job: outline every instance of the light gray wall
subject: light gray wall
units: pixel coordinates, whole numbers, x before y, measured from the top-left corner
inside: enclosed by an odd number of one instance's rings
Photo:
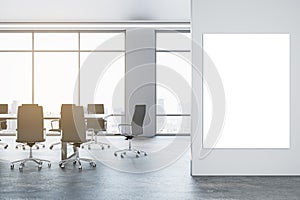
[[[25,0],[0,0],[0,22],[49,22],[83,22],[128,21],[136,20],[149,21],[190,21],[190,0]]]
[[[193,73],[193,89],[196,95],[193,99],[192,124],[192,135],[193,139],[192,148],[192,175],[300,175],[300,125],[299,121],[300,117],[300,58],[299,54],[300,50],[300,2],[296,0],[197,0],[192,0],[192,37],[195,42],[192,48],[192,61],[194,66]],[[197,76],[196,71],[202,71],[202,37],[203,33],[290,33],[291,43],[291,90],[290,124],[291,144],[291,149],[276,149],[215,149],[206,157],[200,158],[201,153],[203,153],[202,144],[202,117],[201,113],[202,105],[202,86],[201,77]],[[200,108],[199,112],[194,108]],[[274,113],[276,116],[276,109]]]
[[[144,29],[126,29],[126,62],[125,69],[126,73],[125,77],[125,104],[126,118],[125,116],[126,123],[130,123],[134,110],[134,106],[138,104],[146,104],[146,115],[144,123],[144,131],[143,135],[149,137],[156,135],[156,87],[155,83],[156,77],[155,52],[155,29],[142,28]]]

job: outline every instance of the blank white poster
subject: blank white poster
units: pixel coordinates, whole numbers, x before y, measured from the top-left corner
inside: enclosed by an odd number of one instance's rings
[[[205,80],[205,71],[207,70],[209,58],[213,62],[221,78],[225,92],[225,119],[222,130],[216,142],[212,145],[206,145],[205,140],[207,136],[213,114],[213,107],[209,87],[204,84],[203,97],[203,148],[290,148],[290,34],[204,34],[203,37],[203,74]]]

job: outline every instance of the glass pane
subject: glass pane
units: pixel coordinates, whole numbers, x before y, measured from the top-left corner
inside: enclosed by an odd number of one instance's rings
[[[43,106],[44,106],[44,114],[59,114],[60,112],[61,104],[69,104],[78,102],[78,88],[76,83],[78,75],[78,53],[43,53],[35,53],[35,74],[34,78],[35,88],[35,102]]]
[[[171,32],[158,32],[156,35],[156,42],[157,50],[190,50],[191,48],[191,37],[190,33]]]
[[[124,93],[125,87],[125,82],[124,78],[125,72],[125,54],[122,52],[94,52],[92,53],[81,53],[81,71],[80,75],[81,79],[80,82],[81,94],[80,101],[82,105],[86,105],[92,103],[103,103],[105,107],[105,113],[117,113],[119,114],[124,112],[124,107],[125,97]]]
[[[160,114],[166,113],[169,114],[176,114],[181,113],[188,114],[190,113],[191,99],[191,74],[190,53],[183,53],[161,52],[157,52],[156,56],[157,64],[156,70],[157,75],[156,79],[157,85],[157,113]]]
[[[209,58],[213,61],[220,75],[224,86],[226,102],[226,107],[225,120],[222,132],[216,145],[214,148],[289,148],[290,146],[290,77],[290,43],[289,34],[204,34],[203,39],[204,50],[208,55],[204,54],[204,62],[203,69],[204,79],[208,69]],[[211,98],[206,88],[204,88],[203,104],[204,110],[203,116],[204,140],[204,148],[212,148],[214,147],[205,143],[210,125],[210,121],[213,116],[213,110],[204,108],[212,107]]]
[[[27,103],[27,104],[32,102],[32,53],[28,52],[29,53],[12,53],[2,52],[0,55],[0,70],[2,75],[0,80],[1,88],[0,103],[9,105],[8,113],[17,113],[17,107],[23,103]],[[7,122],[8,128],[6,129],[15,130],[16,128],[16,120],[11,120]]]
[[[80,46],[81,50],[125,50],[125,35],[122,31],[122,33],[80,33]]]
[[[31,50],[32,48],[32,33],[0,33],[0,50]]]
[[[79,48],[78,33],[35,33],[34,36],[34,46],[35,50],[78,50]]]
[[[191,125],[190,116],[158,116],[157,115],[156,120],[157,133],[170,133],[174,134],[178,133],[183,134],[181,133],[190,134],[191,129]]]
[[[17,105],[18,104],[27,103],[31,103],[32,93],[32,53],[28,52],[16,53],[1,52],[0,55],[0,70],[2,75],[0,81],[1,85],[1,89],[0,102],[3,103],[7,103],[11,105],[18,101]]]

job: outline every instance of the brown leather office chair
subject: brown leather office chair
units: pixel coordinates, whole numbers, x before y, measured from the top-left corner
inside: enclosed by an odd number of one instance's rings
[[[103,151],[106,145],[108,149],[109,147],[110,149],[110,145],[106,143],[100,142],[98,142],[98,138],[97,137],[99,133],[107,132],[106,131],[107,127],[107,123],[105,119],[87,119],[87,128],[88,132],[91,132],[92,136],[91,140],[88,142],[82,145],[82,149],[83,148],[88,145],[88,149],[91,149],[91,145],[94,144],[98,145],[100,146]],[[88,104],[87,111],[88,109],[88,114],[104,114],[104,105],[102,104]]]
[[[40,144],[43,148],[45,148],[45,144],[43,143],[37,142],[39,143],[35,143],[33,146],[37,147],[35,148],[38,149],[40,148]],[[26,144],[18,144],[14,147],[17,149],[20,147],[24,150],[25,150],[25,146],[29,146]],[[22,104],[22,106],[34,106],[32,105],[38,106],[38,104]]]
[[[60,168],[65,168],[65,164],[72,162],[75,166],[77,164],[79,165],[78,169],[81,170],[82,168],[81,161],[89,162],[92,167],[96,167],[96,164],[92,159],[84,158],[79,157],[79,150],[80,145],[86,142],[86,127],[83,108],[82,106],[71,106],[73,107],[68,107],[68,108],[61,111],[61,121],[62,137],[61,141],[64,142],[74,145],[75,155],[70,158],[63,160],[59,163]]]
[[[55,135],[55,133],[61,135],[61,119],[57,119],[59,120],[52,120],[51,123],[51,129],[49,129],[50,133],[54,133]],[[62,111],[62,110],[67,109],[70,107],[75,106],[75,104],[62,104],[61,107],[61,113]],[[54,146],[62,144],[60,143],[62,142],[58,142],[51,144],[49,148],[52,150]],[[56,127],[55,125],[56,123]]]
[[[17,132],[17,138],[16,142],[22,143],[26,143],[30,148],[30,151],[29,158],[24,159],[15,161],[14,160],[11,164],[11,169],[15,168],[13,164],[20,163],[19,170],[21,171],[23,168],[26,162],[31,161],[32,161],[38,164],[38,169],[42,169],[42,165],[43,161],[48,163],[48,167],[51,167],[51,162],[48,160],[41,159],[37,158],[33,158],[32,153],[32,146],[36,144],[36,143],[43,142],[45,141],[44,136],[44,128],[43,109],[42,107],[34,104],[28,105],[30,104],[26,105],[23,105],[18,107],[18,111]]]
[[[8,104],[0,104],[0,114],[8,114]],[[4,130],[7,129],[7,120],[5,119],[1,119],[0,122],[0,130]],[[8,144],[0,142],[0,146],[3,146],[5,150],[6,148],[7,150]]]

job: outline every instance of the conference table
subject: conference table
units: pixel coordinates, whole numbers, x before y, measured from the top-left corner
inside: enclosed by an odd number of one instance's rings
[[[86,114],[84,115],[85,119],[105,119],[112,116],[122,116],[118,114]],[[3,120],[17,120],[17,114],[0,114],[0,121]],[[67,158],[67,144],[64,142],[62,142],[61,149],[61,159],[63,160]],[[44,120],[58,120],[62,117],[59,115],[44,115]]]

